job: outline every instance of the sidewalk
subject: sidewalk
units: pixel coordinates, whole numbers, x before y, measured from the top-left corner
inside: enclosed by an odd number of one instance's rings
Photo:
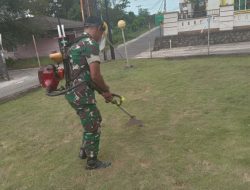
[[[163,58],[180,57],[184,57],[202,55],[208,55],[208,47],[206,46],[190,46],[188,47],[184,47],[168,49],[164,49],[157,51],[153,51],[152,54],[152,58]],[[226,54],[224,55],[233,54],[250,54],[250,42],[243,42],[239,43],[233,43],[227,44],[211,45],[210,48],[210,55],[221,55]],[[148,48],[148,51],[139,54],[134,57],[135,58],[150,58],[150,52]]]
[[[33,68],[29,69],[15,70],[10,70],[9,73],[11,81],[6,81],[0,80],[0,101],[11,98],[15,97],[15,96],[31,89],[39,86],[39,83],[37,74],[38,68]]]

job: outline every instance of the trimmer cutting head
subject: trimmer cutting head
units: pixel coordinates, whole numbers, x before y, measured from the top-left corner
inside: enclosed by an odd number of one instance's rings
[[[126,127],[130,127],[134,126],[143,127],[144,125],[142,121],[135,118],[137,117],[133,116],[132,116],[128,122],[126,123]]]
[[[116,105],[120,110],[130,117],[130,119],[126,124],[127,127],[135,126],[142,127],[144,126],[143,122],[140,120],[136,119],[136,117],[128,112],[128,111],[121,106],[124,100],[124,97],[121,96],[116,94],[112,94],[113,96],[113,101],[112,99],[111,103]]]

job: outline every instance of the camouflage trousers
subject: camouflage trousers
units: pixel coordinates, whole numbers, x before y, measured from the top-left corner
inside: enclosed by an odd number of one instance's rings
[[[101,131],[100,126],[101,128],[101,122],[102,120],[101,115],[96,105],[94,104],[87,104],[89,105],[84,105],[81,109],[77,109],[77,114],[79,115],[81,122],[81,123],[84,129],[82,143],[83,141],[83,146],[87,155],[87,157],[92,158],[97,156],[99,151],[99,146]]]

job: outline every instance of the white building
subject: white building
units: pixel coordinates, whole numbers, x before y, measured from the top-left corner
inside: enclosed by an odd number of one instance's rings
[[[185,0],[180,0],[180,12],[168,12],[164,14],[164,18],[163,31],[164,36],[178,35],[178,34],[183,32],[198,31],[202,31],[208,29],[208,18],[210,21],[210,29],[215,30],[223,31],[228,30],[232,30],[235,28],[245,27],[250,27],[250,8],[250,0],[206,0],[206,9],[203,14],[196,14],[194,10],[194,6],[189,3]]]
[[[220,0],[208,0],[207,4],[207,8],[208,12],[210,10],[216,10],[220,8]]]

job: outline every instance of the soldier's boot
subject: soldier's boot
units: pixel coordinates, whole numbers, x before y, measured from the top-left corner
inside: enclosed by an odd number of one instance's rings
[[[97,157],[92,157],[94,158],[89,158],[87,159],[86,170],[92,170],[99,169],[103,169],[111,166],[111,162],[106,162],[98,160]]]
[[[87,157],[87,155],[84,147],[80,147],[79,156],[80,159],[86,159]]]

